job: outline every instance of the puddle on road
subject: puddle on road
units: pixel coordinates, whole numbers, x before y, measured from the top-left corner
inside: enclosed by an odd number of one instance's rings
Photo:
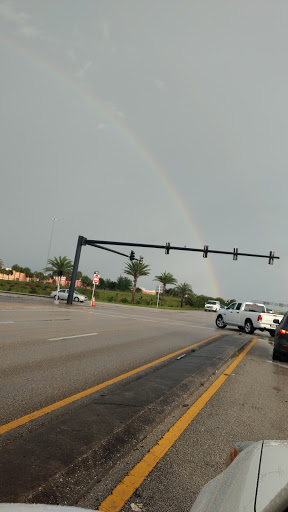
[[[63,321],[67,321],[71,320],[70,318],[66,318],[60,319],[62,318],[58,319],[57,318],[55,319],[41,319],[36,321],[43,322],[48,322]]]
[[[267,360],[268,363],[271,363],[275,365],[283,367],[287,369],[288,369],[288,362],[284,362],[278,361]]]

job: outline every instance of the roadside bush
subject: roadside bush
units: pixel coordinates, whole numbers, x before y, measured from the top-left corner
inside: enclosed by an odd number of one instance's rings
[[[156,303],[153,299],[152,297],[150,298],[146,298],[143,302],[144,304],[151,305],[156,305]]]
[[[30,291],[31,294],[39,294],[39,288],[38,290],[36,286],[31,286]]]

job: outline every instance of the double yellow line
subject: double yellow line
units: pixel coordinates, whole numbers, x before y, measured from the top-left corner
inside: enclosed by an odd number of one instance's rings
[[[258,338],[254,338],[251,342],[244,350],[203,394],[170,429],[148,453],[130,472],[105,500],[101,504],[97,509],[106,512],[119,512],[124,505],[137,489],[160,460],[167,452],[183,432],[216,392],[218,390],[256,342]],[[217,338],[223,334],[219,334],[193,344],[131,371],[69,397],[10,422],[4,425],[0,426],[0,435],[5,433],[40,417],[90,395],[100,390],[125,379],[194,348],[207,342]]]
[[[160,460],[167,452],[183,432],[216,392],[218,390],[256,342],[258,338],[254,338],[248,346],[244,350],[203,394],[169,430],[153,448],[148,453],[130,472],[105,500],[99,505],[98,510],[106,512],[119,512],[128,500]]]

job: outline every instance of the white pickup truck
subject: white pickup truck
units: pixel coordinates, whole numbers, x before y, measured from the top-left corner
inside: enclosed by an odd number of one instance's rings
[[[237,326],[240,330],[244,330],[248,334],[253,334],[254,330],[268,331],[272,337],[274,336],[276,325],[274,322],[275,319],[281,320],[284,316],[267,312],[265,305],[248,302],[234,302],[224,309],[221,309],[218,313],[216,319],[216,325],[220,328],[224,328],[228,325]]]

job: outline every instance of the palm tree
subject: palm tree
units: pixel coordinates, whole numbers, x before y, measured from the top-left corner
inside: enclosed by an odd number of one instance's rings
[[[36,271],[32,273],[34,277],[34,281],[37,280],[35,281],[39,280],[37,281],[42,282],[45,280],[45,276],[43,272]]]
[[[1,270],[4,264],[2,259],[0,259],[0,268]]]
[[[24,267],[22,270],[22,271],[29,280],[33,277],[33,274],[30,268],[28,267]]]
[[[18,272],[19,276],[18,274],[18,279],[20,282],[20,275],[22,272],[22,267],[17,264],[15,264],[12,266],[12,270],[15,271],[15,281],[16,279],[16,272]]]
[[[1,273],[8,276],[8,277],[8,281],[10,278],[9,276],[12,275],[13,275],[13,271],[10,269],[1,268],[0,270],[0,274]]]
[[[142,276],[146,276],[150,274],[150,269],[149,265],[140,262],[136,260],[134,260],[126,264],[126,268],[124,269],[124,273],[133,277],[133,286],[131,303],[134,304],[136,291],[137,283],[138,278]]]
[[[157,276],[156,275],[154,280],[158,281],[163,284],[163,291],[161,305],[162,307],[164,304],[164,300],[166,289],[167,284],[176,284],[177,282],[177,280],[171,273],[167,272],[163,272],[163,273]]]
[[[179,284],[175,289],[176,292],[181,299],[181,309],[183,306],[184,302],[184,298],[188,295],[193,293],[192,290],[191,286],[187,283],[186,282]]]
[[[44,270],[48,272],[51,272],[53,276],[58,276],[62,271],[62,275],[66,276],[71,275],[72,269],[73,269],[73,265],[72,261],[65,256],[63,257],[59,256],[58,258],[56,257],[53,258],[48,260],[48,265]]]

